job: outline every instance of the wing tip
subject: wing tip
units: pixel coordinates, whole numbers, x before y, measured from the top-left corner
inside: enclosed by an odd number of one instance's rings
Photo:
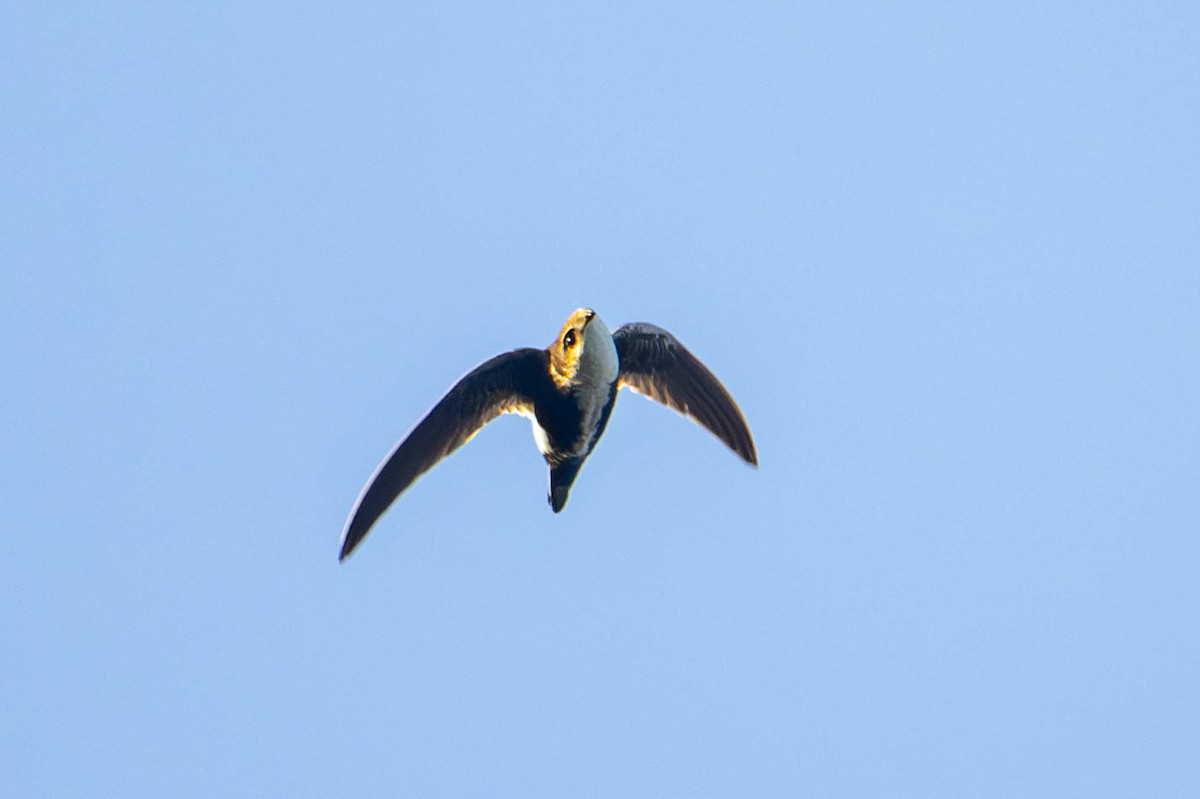
[[[722,437],[722,441],[740,458],[750,467],[757,469],[759,465],[756,448],[753,441],[748,435],[732,440],[727,440]]]
[[[351,540],[348,536],[344,536],[339,546],[338,563],[344,562],[347,557],[352,553],[358,544],[358,540]]]
[[[358,506],[356,507],[350,518],[346,522],[340,539],[339,546],[338,562],[341,563],[355,551],[370,530],[373,523],[364,527],[361,523]]]

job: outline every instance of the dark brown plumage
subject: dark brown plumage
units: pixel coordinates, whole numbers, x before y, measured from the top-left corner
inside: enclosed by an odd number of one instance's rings
[[[538,447],[550,468],[548,500],[555,513],[562,511],[581,466],[602,435],[611,414],[619,388],[625,386],[679,412],[705,427],[750,465],[758,465],[752,436],[736,403],[713,374],[669,332],[648,323],[626,324],[611,334],[592,310],[579,308],[567,321],[555,342],[545,350],[523,348],[494,357],[462,377],[381,463],[360,494],[344,530],[338,559],[344,559],[356,547],[397,497],[425,472],[470,439],[482,426],[503,413],[517,413],[531,418]]]

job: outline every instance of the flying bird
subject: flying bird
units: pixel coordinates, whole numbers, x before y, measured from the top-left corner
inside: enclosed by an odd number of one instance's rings
[[[348,556],[395,500],[422,474],[473,437],[484,425],[504,413],[515,413],[531,419],[535,442],[549,467],[548,501],[555,514],[563,509],[577,474],[605,430],[619,389],[625,387],[675,410],[702,425],[751,466],[758,466],[755,446],[743,416],[732,397],[711,372],[670,333],[649,323],[629,323],[611,333],[593,309],[579,308],[567,320],[554,342],[547,349],[521,348],[492,358],[463,376],[378,466],[358,497],[342,533],[339,561]]]

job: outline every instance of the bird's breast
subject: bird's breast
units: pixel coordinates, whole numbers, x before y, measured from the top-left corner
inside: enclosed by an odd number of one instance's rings
[[[589,453],[605,427],[616,393],[616,382],[608,386],[583,384],[565,392],[555,392],[536,403],[532,420],[534,438],[540,453],[553,465],[569,458],[584,457]]]
[[[584,455],[590,451],[603,431],[611,411],[616,392],[615,380],[607,385],[594,385],[580,388],[575,398],[579,409],[579,424],[578,435],[574,444],[574,455]]]

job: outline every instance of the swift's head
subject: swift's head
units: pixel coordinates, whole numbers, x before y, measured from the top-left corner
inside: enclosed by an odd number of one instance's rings
[[[594,311],[586,308],[580,308],[571,314],[562,328],[556,340],[549,347],[551,377],[559,388],[570,387],[584,383],[611,384],[617,377],[618,365],[611,333]]]

